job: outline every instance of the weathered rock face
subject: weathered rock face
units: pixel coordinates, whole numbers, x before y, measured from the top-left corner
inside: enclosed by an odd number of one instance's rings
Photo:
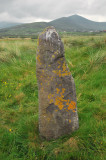
[[[65,58],[64,55],[64,47],[62,42],[59,36],[54,27],[48,27],[41,33],[38,40],[37,57],[37,63],[36,70],[38,82],[39,94],[39,127],[40,135],[45,138],[49,140],[50,139],[54,139],[66,134],[68,134],[72,132],[77,129],[78,129],[78,119],[76,101],[76,97],[75,86],[73,78],[66,64]]]

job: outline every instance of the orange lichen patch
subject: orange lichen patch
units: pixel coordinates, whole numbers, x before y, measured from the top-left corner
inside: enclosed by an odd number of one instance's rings
[[[64,99],[64,96],[62,92],[60,94],[62,99],[63,97]]]
[[[62,68],[63,66],[63,70],[53,70],[53,74],[54,73],[60,77],[68,76],[72,74],[67,70],[67,68],[65,64],[63,64]],[[59,64],[58,68],[62,67],[60,66]]]
[[[63,72],[65,72],[67,69],[65,62],[64,61],[62,68],[63,68]]]
[[[71,120],[69,120],[69,123],[71,123]]]
[[[60,89],[56,88],[57,92],[58,95],[60,90]]]
[[[76,106],[76,103],[73,101],[70,102],[74,105],[72,106]]]
[[[62,73],[62,77],[71,75],[71,73],[67,71],[64,73]]]
[[[57,93],[56,91],[56,93],[59,95],[56,97],[55,98],[55,94],[49,94],[48,97],[50,104],[53,103],[57,106],[58,106],[58,107],[61,111],[63,108],[67,110],[66,111],[72,110],[74,113],[76,108],[76,103],[73,101],[68,100],[70,99],[64,99],[64,95],[63,95],[65,91],[65,87],[64,89],[63,87],[61,92],[59,88],[56,88]],[[67,104],[68,108],[65,108]]]
[[[62,88],[62,93],[66,92],[65,91],[65,88]]]
[[[68,98],[66,105],[69,105],[70,101],[69,103],[70,100]]]
[[[63,71],[62,76],[72,75],[71,74],[67,69],[66,63],[64,62],[62,67],[63,69],[62,73]]]
[[[75,112],[75,110],[72,111]]]
[[[55,105],[57,105],[60,110],[62,110],[64,106],[63,104],[63,100],[62,97],[57,97],[55,101]]]
[[[74,113],[76,108],[76,103],[74,101],[70,101],[72,102],[69,104],[68,110],[71,110],[69,109],[73,110]]]

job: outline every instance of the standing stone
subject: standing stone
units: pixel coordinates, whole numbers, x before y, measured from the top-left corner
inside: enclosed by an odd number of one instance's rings
[[[64,53],[64,47],[62,42],[59,36],[54,27],[48,27],[41,33],[38,39],[37,58],[36,72],[37,72],[39,99],[39,127],[40,135],[48,140],[57,138],[63,135],[68,134],[78,129],[78,117],[77,112],[76,97],[75,86],[73,78],[69,70],[65,60]]]

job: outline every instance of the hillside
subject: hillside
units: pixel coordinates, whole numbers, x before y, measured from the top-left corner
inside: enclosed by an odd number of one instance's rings
[[[15,26],[10,28],[0,29],[0,34],[1,38],[3,36],[31,36],[38,35],[45,27],[50,26],[54,26],[58,31],[63,32],[63,31],[70,32],[76,32],[78,31],[83,32],[88,31],[86,32],[91,31],[99,31],[106,30],[106,22],[95,22],[82,17],[77,15],[72,15],[74,16],[60,18],[47,23],[48,22],[38,22],[26,24],[18,25],[20,26]]]
[[[78,112],[79,120],[79,129],[70,135],[66,135],[58,139],[49,141],[40,138],[39,134],[38,125],[39,114],[38,113],[38,88],[36,76],[36,58],[37,40],[25,39],[4,39],[0,40],[0,108],[0,160],[105,160],[105,126],[106,122],[105,115],[106,115],[105,106],[106,99],[105,94],[105,63],[106,39],[105,34],[101,36],[94,36],[90,37],[86,36],[68,36],[63,39],[65,50],[65,55],[68,66],[74,78],[76,87],[77,99]]]
[[[43,22],[37,22],[33,23],[23,24],[19,26],[12,27],[8,29],[4,28],[6,29],[1,29],[0,32],[0,36],[28,36],[40,34],[38,33],[40,32],[49,25],[47,24],[49,23]]]
[[[70,31],[68,32],[75,31],[92,31],[101,30],[105,30],[106,28],[106,22],[95,22],[87,19],[83,17],[76,15],[74,15],[69,17],[65,17],[52,21],[53,22],[49,22],[58,29],[64,31]]]
[[[17,25],[21,25],[21,23],[17,23],[9,22],[0,22],[0,29],[5,28],[7,28],[12,27]]]

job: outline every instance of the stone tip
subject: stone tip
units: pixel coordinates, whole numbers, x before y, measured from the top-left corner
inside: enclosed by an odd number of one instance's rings
[[[47,31],[50,29],[51,31],[51,29],[55,30],[55,27],[53,26],[49,26],[44,29]]]
[[[43,31],[43,33],[42,31],[40,35],[50,31],[53,30],[51,31],[56,32],[56,30],[54,26],[50,26],[46,27]]]
[[[50,42],[50,38],[55,39],[60,39],[58,33],[57,34],[56,30],[54,26],[49,26],[47,27],[43,30],[44,31],[40,33],[39,38],[39,39],[43,39],[42,40],[46,39],[47,42],[49,40]],[[55,33],[55,38],[54,36]]]

